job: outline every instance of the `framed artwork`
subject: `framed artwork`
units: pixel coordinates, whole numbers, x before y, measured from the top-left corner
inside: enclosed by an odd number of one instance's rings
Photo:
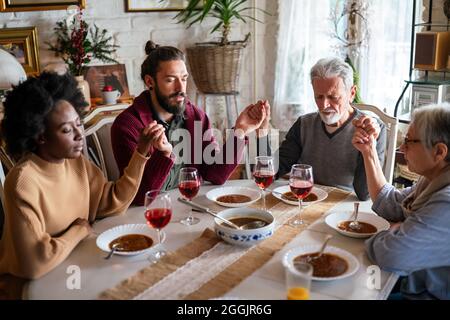
[[[36,75],[40,73],[37,28],[35,27],[24,27],[22,28],[6,28],[0,29],[0,47],[13,55],[22,65],[27,75]]]
[[[126,12],[136,12],[159,11],[178,11],[182,10],[187,7],[189,0],[125,0]],[[199,9],[202,8],[200,4]]]
[[[65,10],[70,6],[75,5],[85,9],[86,0],[0,0],[0,11],[36,11],[59,10]]]
[[[95,104],[102,100],[102,90],[104,86],[112,86],[114,90],[118,90],[121,94],[118,101],[127,102],[132,100],[129,89],[127,78],[125,64],[115,64],[113,65],[91,66],[86,67],[83,73],[85,80],[89,83],[90,89],[91,101]]]

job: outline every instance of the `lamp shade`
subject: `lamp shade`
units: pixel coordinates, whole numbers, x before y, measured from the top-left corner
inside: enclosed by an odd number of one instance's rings
[[[11,89],[12,85],[16,85],[23,81],[27,80],[27,76],[22,66],[16,59],[14,56],[2,49],[0,49],[0,89]]]

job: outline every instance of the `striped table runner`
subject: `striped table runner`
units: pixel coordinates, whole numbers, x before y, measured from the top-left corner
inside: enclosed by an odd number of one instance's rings
[[[267,204],[276,219],[276,230],[272,236],[256,246],[248,248],[229,245],[216,236],[212,230],[206,229],[201,236],[178,250],[171,252],[156,264],[148,266],[115,287],[102,293],[98,298],[105,299],[206,299],[221,297],[261,267],[288,243],[305,229],[304,227],[291,227],[288,223],[290,219],[295,219],[299,209],[294,206],[288,205],[269,195],[266,200]],[[330,194],[324,201],[305,207],[302,213],[302,218],[311,224],[339,202],[345,199],[350,193],[336,188],[322,187]],[[262,206],[258,201],[254,207]]]

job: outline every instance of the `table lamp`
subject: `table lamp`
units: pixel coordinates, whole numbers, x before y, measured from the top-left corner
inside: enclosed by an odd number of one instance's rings
[[[6,51],[0,48],[0,107],[2,107],[1,103],[7,90],[11,90],[12,85],[16,85],[23,81],[27,80],[27,76],[22,66],[15,57]]]

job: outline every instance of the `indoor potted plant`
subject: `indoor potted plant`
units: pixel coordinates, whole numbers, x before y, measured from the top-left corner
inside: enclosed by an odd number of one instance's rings
[[[88,104],[90,105],[90,99],[89,86],[82,75],[84,67],[90,63],[93,58],[103,62],[118,63],[112,56],[116,51],[119,46],[111,43],[112,37],[107,35],[107,29],[100,29],[96,24],[91,28],[87,22],[83,20],[82,11],[80,7],[72,19],[70,18],[63,20],[57,22],[54,29],[56,37],[56,43],[54,44],[47,42],[49,50],[54,51],[56,56],[61,57],[68,67],[69,72],[76,78]]]
[[[185,23],[188,28],[197,23],[202,23],[205,18],[212,18],[217,20],[210,33],[221,32],[221,37],[219,42],[211,42],[197,43],[193,46],[187,48],[187,54],[190,67],[195,83],[199,91],[206,93],[213,93],[232,94],[237,92],[237,84],[242,53],[243,48],[246,46],[250,36],[248,33],[244,40],[236,41],[230,41],[229,37],[233,21],[240,21],[246,23],[248,19],[257,20],[248,14],[252,7],[248,6],[248,0],[189,0],[186,8],[178,13],[175,17],[179,23]],[[265,13],[262,9],[256,9]]]

